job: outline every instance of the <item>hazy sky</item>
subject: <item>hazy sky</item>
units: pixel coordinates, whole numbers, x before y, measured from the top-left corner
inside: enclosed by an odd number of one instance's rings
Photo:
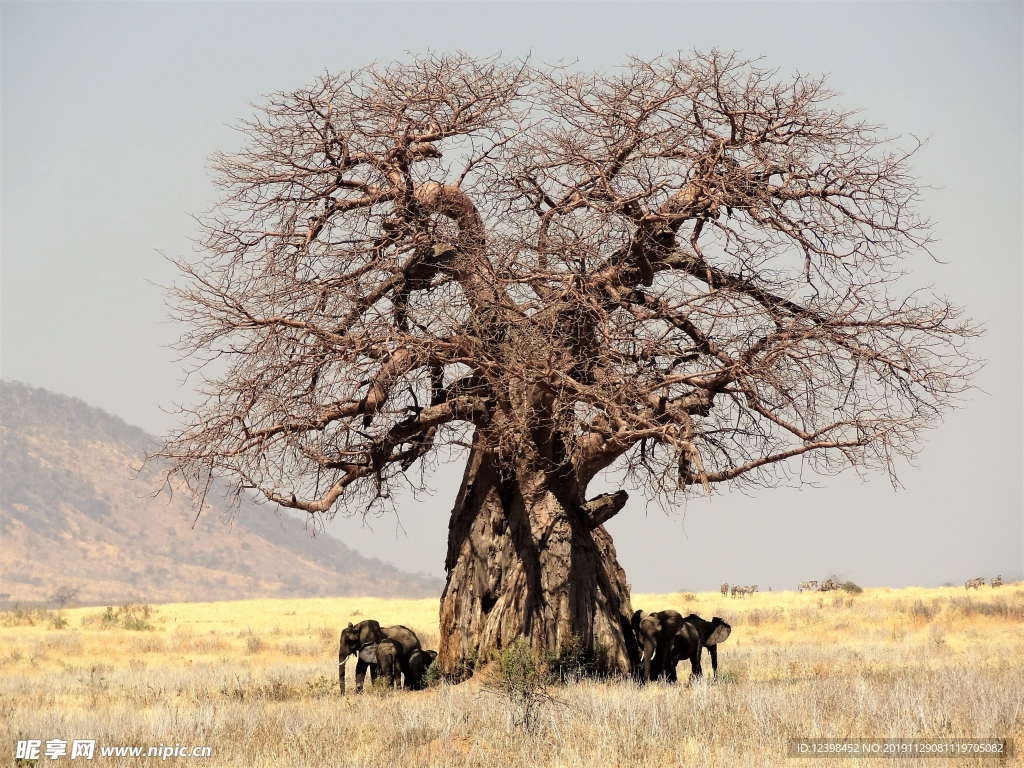
[[[195,229],[191,218],[214,200],[206,159],[212,151],[237,147],[240,137],[228,127],[269,91],[299,86],[325,69],[338,70],[432,49],[574,61],[593,69],[613,68],[627,57],[712,47],[733,48],[786,71],[826,72],[844,107],[863,107],[867,118],[899,133],[930,137],[913,166],[928,188],[921,208],[937,222],[939,265],[922,256],[910,261],[914,282],[950,296],[989,330],[972,350],[987,361],[975,394],[923,441],[916,465],[900,471],[905,488],[894,492],[884,476],[826,478],[817,487],[695,497],[684,510],[645,509],[639,493],[609,526],[635,590],[707,589],[725,581],[780,588],[835,572],[866,585],[938,584],[983,574],[1022,577],[1021,329],[1022,21],[1021,3],[759,4],[380,4],[4,4],[2,22],[2,326],[0,375],[82,398],[156,434],[173,424],[161,407],[191,397],[168,345],[180,331],[168,322],[161,288],[176,277],[161,255],[188,255]],[[437,475],[435,498],[402,504],[400,533],[394,518],[333,521],[330,531],[365,552],[416,570],[441,574],[448,514],[460,471],[452,466]]]

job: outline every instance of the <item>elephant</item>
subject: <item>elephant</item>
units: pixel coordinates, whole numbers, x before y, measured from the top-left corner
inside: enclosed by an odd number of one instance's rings
[[[702,649],[707,648],[712,661],[713,676],[717,678],[717,645],[727,639],[731,632],[731,626],[717,615],[710,622],[694,614],[690,614],[682,620],[682,623],[673,640],[673,644],[667,672],[667,680],[674,682],[676,678],[676,666],[683,658],[689,658],[691,665],[691,679],[702,677],[701,658]]]
[[[355,625],[350,623],[340,632],[338,661],[339,667],[339,686],[341,695],[345,694],[345,666],[349,655],[357,654],[356,675],[356,692],[362,691],[367,668],[371,669],[371,677],[377,670],[376,645],[387,638],[394,641],[399,645],[398,666],[402,673],[407,674],[407,659],[412,652],[420,648],[419,639],[411,629],[401,625],[396,625],[382,628],[377,620],[367,619]]]
[[[673,639],[683,624],[683,616],[675,610],[666,610],[644,616],[642,611],[638,610],[633,615],[631,624],[636,634],[641,653],[641,664],[639,670],[641,681],[649,681],[663,676],[672,654]]]
[[[405,687],[416,691],[425,687],[425,678],[427,670],[438,656],[437,651],[433,650],[421,650],[417,649],[410,654],[407,661],[408,669],[405,680]]]
[[[387,682],[388,687],[397,688],[401,686],[402,678],[402,673],[400,660],[403,654],[402,646],[396,641],[390,638],[384,638],[369,648],[375,648],[375,660],[376,674]],[[418,649],[413,651],[413,655],[421,653]],[[371,666],[371,680],[373,676],[373,666]]]

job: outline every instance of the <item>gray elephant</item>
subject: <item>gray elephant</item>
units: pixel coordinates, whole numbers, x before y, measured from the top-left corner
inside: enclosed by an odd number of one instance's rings
[[[390,638],[384,638],[373,646],[367,646],[374,649],[376,659],[376,663],[370,667],[371,677],[378,676],[384,679],[388,687],[395,688],[401,687],[402,679],[401,659],[403,655],[402,646],[396,641]],[[413,650],[413,655],[421,653],[420,649]]]
[[[421,650],[417,649],[410,654],[407,661],[408,669],[405,680],[405,687],[409,689],[418,690],[425,687],[425,679],[427,670],[433,663],[438,654],[436,650]]]
[[[644,616],[642,611],[638,610],[633,615],[631,623],[640,647],[641,656],[639,673],[641,681],[645,682],[663,677],[668,670],[675,636],[683,624],[683,616],[675,610],[666,610]]]
[[[702,677],[701,657],[702,649],[707,648],[712,661],[713,676],[717,678],[717,645],[727,639],[731,632],[731,626],[717,615],[710,621],[705,620],[695,614],[691,614],[684,618],[673,640],[672,653],[666,673],[667,679],[673,683],[676,679],[676,665],[684,658],[689,659],[691,664],[691,679]]]
[[[419,639],[411,629],[401,625],[396,625],[382,628],[376,620],[368,619],[354,625],[350,623],[340,633],[338,658],[339,672],[339,686],[341,695],[345,694],[345,668],[348,656],[357,654],[356,673],[356,691],[360,692],[363,688],[367,669],[371,670],[371,678],[378,671],[377,644],[388,638],[398,644],[397,662],[401,672],[407,674],[407,659],[413,651],[420,649]]]

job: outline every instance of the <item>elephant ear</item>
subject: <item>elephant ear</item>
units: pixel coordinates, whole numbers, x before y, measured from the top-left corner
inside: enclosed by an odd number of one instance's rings
[[[368,645],[360,649],[358,653],[358,658],[362,661],[371,664],[377,664],[377,645]]]
[[[707,645],[716,645],[725,641],[731,633],[731,629],[730,625],[724,622],[720,622],[715,628],[708,637],[705,643]]]

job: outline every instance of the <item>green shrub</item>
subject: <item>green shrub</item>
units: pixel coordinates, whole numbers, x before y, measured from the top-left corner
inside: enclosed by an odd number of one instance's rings
[[[519,638],[511,645],[497,652],[488,670],[487,680],[483,688],[487,692],[498,696],[506,701],[512,727],[532,734],[538,728],[540,711],[546,705],[557,701],[548,690],[554,679],[548,667],[534,653],[525,639]]]
[[[449,683],[456,684],[471,678],[482,661],[478,648],[474,647],[471,652],[461,659],[450,673],[441,676]],[[437,667],[436,663],[431,667]],[[441,674],[438,670],[437,674]]]
[[[312,698],[325,698],[338,694],[338,680],[325,675],[321,675],[313,679],[306,681],[305,685],[306,691],[306,695]]]
[[[440,666],[435,660],[427,669],[423,678],[425,687],[430,688],[434,688],[440,685],[445,679],[445,677],[440,670]]]
[[[37,607],[27,607],[16,603],[11,610],[0,613],[0,625],[7,627],[24,626],[33,626],[48,620],[50,615],[48,611],[42,609]]]
[[[601,676],[608,670],[608,654],[606,649],[599,647],[585,645],[582,639],[578,636],[573,636],[571,640],[555,653],[549,653],[545,659],[545,665],[552,680],[560,683],[575,682],[582,678]]]
[[[117,607],[107,606],[103,613],[86,617],[82,620],[83,625],[97,625],[101,628],[106,629],[121,628],[134,631],[153,631],[155,627],[149,620],[152,614],[151,606],[145,604],[139,605],[126,603]]]
[[[841,584],[841,589],[847,593],[854,594],[859,594],[863,592],[863,588],[851,581],[846,581]]]

